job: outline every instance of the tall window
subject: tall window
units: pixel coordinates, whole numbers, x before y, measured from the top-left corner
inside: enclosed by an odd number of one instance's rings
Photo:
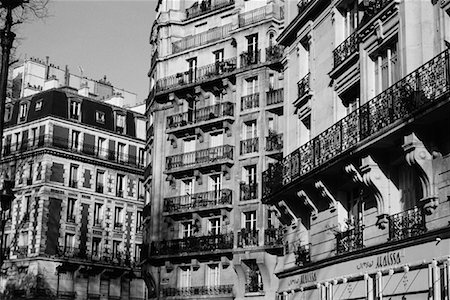
[[[247,92],[247,95],[252,95],[258,93],[258,77],[256,76],[249,78],[245,80]]]
[[[193,234],[193,225],[192,221],[181,222],[181,238],[191,237]]]
[[[142,211],[137,211],[136,220],[136,231],[139,232],[137,231],[142,231],[142,219],[143,219],[142,215]]]
[[[16,150],[19,150],[20,144],[20,132],[16,132],[18,133],[15,133],[15,140],[16,146]]]
[[[243,128],[243,140],[256,138],[258,136],[257,131],[257,121],[255,120],[251,120],[246,122],[245,121]]]
[[[79,120],[80,116],[80,106],[81,106],[79,102],[77,101],[71,101],[70,104],[70,110],[69,115],[70,119],[77,120]]]
[[[347,37],[351,35],[359,25],[358,6],[358,1],[354,0],[352,1],[348,1],[348,2],[343,9],[344,20],[345,32],[345,36]]]
[[[69,186],[73,188],[75,188],[77,187],[78,175],[78,165],[71,164],[70,168],[69,181]]]
[[[32,128],[31,131],[31,145],[32,147],[36,145],[37,135],[37,128]]]
[[[269,76],[269,90],[274,90],[275,88],[275,77],[273,73],[270,73]]]
[[[72,130],[71,141],[71,146],[72,150],[73,150],[77,151],[79,148],[79,140],[80,132],[75,130]]]
[[[220,218],[218,217],[214,218],[210,218],[208,221],[208,230],[209,234],[213,235],[217,235],[220,234]]]
[[[256,165],[248,165],[250,166],[245,166],[243,169],[243,180],[246,184],[251,185],[256,184],[256,176],[257,178],[256,169]]]
[[[192,200],[192,196],[194,192],[194,179],[192,178],[190,179],[182,180],[181,183],[181,196],[185,196],[186,197],[181,197],[181,201],[180,204],[183,205],[187,205],[191,204]]]
[[[94,225],[101,225],[103,212],[103,204],[101,203],[95,203],[94,206]]]
[[[247,230],[256,230],[256,211],[251,211],[247,212],[244,212],[244,228]]]
[[[116,132],[121,133],[125,133],[125,115],[119,114],[117,114],[116,117]]]
[[[145,199],[145,190],[144,183],[142,179],[138,179],[138,199],[143,200]]]
[[[119,162],[124,162],[125,160],[125,144],[121,143],[118,143],[117,152],[118,163]]]
[[[219,74],[223,72],[223,68],[224,68],[223,64],[224,58],[224,49],[221,49],[213,52],[214,56],[216,69],[216,73]]]
[[[400,65],[398,59],[397,46],[397,42],[393,42],[380,50],[374,55],[371,56],[375,64],[375,82],[376,90],[377,94],[381,93],[389,87],[400,79]]]
[[[219,264],[209,264],[207,267],[206,285],[209,286],[216,286],[220,285],[220,273]]]
[[[95,237],[93,237],[92,242],[92,255],[96,257],[98,257],[100,256],[101,248],[101,238]]]
[[[140,262],[141,261],[141,257],[142,245],[140,244],[136,244],[135,249],[135,260],[136,262]]]
[[[19,110],[19,121],[21,121],[21,122],[26,120],[28,105],[28,103],[20,103]]]
[[[74,234],[66,233],[65,238],[65,249],[66,251],[70,251],[73,250],[74,246],[75,239],[75,235]]]
[[[104,171],[102,171],[98,170],[96,174],[96,192],[99,193],[103,193],[104,189]]]
[[[220,174],[214,174],[209,176],[209,190],[213,192],[214,192],[214,198],[217,200],[219,200],[221,196],[222,184],[222,175]]]
[[[139,166],[144,167],[145,165],[145,149],[143,148],[139,148],[138,157],[138,162]]]
[[[257,59],[258,51],[258,34],[253,34],[246,37],[247,41],[247,49],[250,60],[251,58],[251,63],[256,63]]]
[[[123,208],[121,207],[115,207],[114,214],[114,227],[117,228],[122,228],[123,224]]]
[[[119,197],[123,197],[124,181],[125,175],[119,174],[117,174],[116,192],[116,196]]]
[[[13,106],[9,105],[8,104],[5,108],[5,113],[4,120],[5,122],[9,122],[10,121],[12,116]]]
[[[180,288],[189,287],[191,286],[191,278],[192,272],[190,268],[188,267],[189,268],[184,268],[180,269],[180,275],[179,286]]]
[[[121,242],[119,241],[114,240],[113,243],[113,251],[112,256],[113,254],[113,259],[120,259],[121,257]]]
[[[197,59],[196,57],[187,60],[188,64],[188,82],[191,83],[195,81],[197,76]]]
[[[77,199],[73,198],[68,198],[67,215],[66,221],[67,220],[69,222],[75,222],[75,208]]]
[[[97,155],[100,157],[105,158],[107,153],[106,144],[106,140],[105,138],[99,137],[97,141]]]

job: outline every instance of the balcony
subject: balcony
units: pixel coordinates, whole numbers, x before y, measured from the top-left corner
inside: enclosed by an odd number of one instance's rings
[[[173,255],[177,256],[181,254],[192,254],[202,252],[209,254],[213,251],[222,250],[229,250],[233,249],[233,233],[226,234],[222,234],[205,236],[194,237],[190,237],[165,241],[153,242],[151,244],[151,256]]]
[[[307,75],[300,80],[297,84],[298,95],[298,99],[301,99],[310,94],[311,91],[310,86],[310,73],[307,74]]]
[[[259,149],[259,138],[257,137],[253,138],[252,138],[240,141],[240,155],[243,155],[253,153],[257,153]]]
[[[303,145],[263,172],[263,197],[265,201],[288,186],[312,173],[316,169],[326,164],[330,165],[331,161],[339,158],[342,154],[362,146],[367,146],[368,142],[389,131],[391,134],[408,122],[415,116],[426,110],[430,111],[442,102],[446,101],[443,96],[447,96],[450,89],[450,78],[446,67],[449,62],[449,53],[446,50],[387,89],[336,123],[307,143]]]
[[[241,182],[240,185],[240,199],[241,201],[245,201],[249,200],[256,199],[258,198],[258,194],[257,183],[252,183],[248,184],[244,182]]]
[[[162,297],[179,297],[202,296],[208,296],[223,295],[232,294],[233,290],[233,285],[218,285],[214,286],[198,286],[194,287],[172,288],[162,288],[161,293]]]
[[[216,79],[230,74],[236,70],[237,64],[237,59],[238,58],[234,57],[229,59],[200,67],[191,71],[187,71],[179,73],[166,77],[157,80],[156,87],[156,91],[157,93],[186,86],[192,84],[196,84]]]
[[[234,103],[228,102],[224,102],[219,104],[204,107],[198,109],[194,111],[181,113],[173,115],[167,117],[167,130],[171,129],[182,128],[190,125],[203,123],[205,122],[217,120],[218,121],[225,117],[234,117]]]
[[[310,245],[308,244],[304,245],[297,245],[296,249],[294,250],[295,258],[295,264],[298,266],[303,266],[306,264],[310,263],[311,260],[310,255]]]
[[[352,252],[364,248],[363,241],[363,226],[357,226],[347,230],[343,232],[338,232],[336,236],[336,243],[337,247],[336,252],[338,254],[344,254]]]
[[[352,34],[343,42],[336,48],[333,51],[334,64],[334,68],[336,68],[340,65],[350,57],[359,52],[359,44],[360,40],[359,35],[357,32],[355,32]]]
[[[274,45],[266,48],[266,61],[274,62],[275,61],[280,61],[283,57],[284,52],[284,48],[280,45]]]
[[[242,52],[240,55],[240,66],[241,68],[245,68],[250,66],[259,64],[261,61],[261,50],[256,50],[258,51],[250,51]]]
[[[209,1],[203,0],[203,1],[199,3],[199,2],[194,3],[194,5],[186,10],[186,20],[188,20],[208,13],[217,10],[221,9],[225,7],[233,5],[235,1],[233,0],[216,0],[211,3],[211,1]]]
[[[178,41],[172,43],[172,53],[174,54],[190,49],[201,46],[229,37],[229,33],[232,28],[232,24],[228,24],[220,27],[216,27],[208,30],[208,31],[193,35],[188,36]]]
[[[256,94],[253,94],[241,97],[241,111],[260,107],[259,106],[259,93],[254,93]]]
[[[284,89],[282,88],[274,90],[267,91],[266,93],[266,106],[268,106],[283,103],[284,99]]]
[[[265,229],[264,234],[264,245],[268,247],[280,247],[284,248],[284,240],[283,235],[284,237],[284,232],[283,228],[277,228],[271,227],[273,228],[269,228]]]
[[[427,231],[424,211],[416,207],[415,208],[402,212],[389,216],[389,241],[395,241],[402,240],[421,235]]]
[[[259,244],[258,240],[259,230],[253,229],[247,229],[243,228],[239,233],[238,231],[238,244],[237,244],[239,248],[254,247],[258,246]]]
[[[239,27],[244,27],[261,21],[265,19],[266,17],[266,6],[244,13],[240,14],[239,15]]]
[[[256,280],[251,280],[251,282],[250,283],[246,283],[245,288],[245,293],[262,293],[264,292],[264,288],[263,283]]]
[[[164,199],[164,203],[163,212],[171,214],[176,213],[194,211],[202,209],[221,208],[232,204],[232,191],[228,189],[221,189],[223,190],[212,191],[200,193],[196,193],[191,195],[180,196],[168,198]]]
[[[274,151],[278,152],[283,150],[283,135],[282,133],[278,134],[276,132],[270,131],[269,132],[269,136],[266,137],[266,146],[265,150],[268,152],[274,152]]]
[[[172,156],[166,157],[166,172],[173,172],[179,169],[205,166],[205,165],[209,166],[212,164],[221,164],[229,162],[233,160],[233,154],[234,146],[226,145],[205,149],[181,154]]]

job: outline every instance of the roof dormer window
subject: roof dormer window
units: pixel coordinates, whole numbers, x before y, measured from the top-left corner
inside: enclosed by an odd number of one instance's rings
[[[26,120],[28,109],[28,103],[26,102],[21,102],[19,106],[19,122],[25,122]]]
[[[5,109],[4,122],[8,122],[10,121],[12,117],[13,107],[12,105],[6,104]]]
[[[116,114],[116,132],[123,134],[125,133],[125,115],[120,114]]]
[[[70,103],[69,113],[69,117],[70,119],[79,121],[80,119],[81,102],[75,100],[71,100]]]

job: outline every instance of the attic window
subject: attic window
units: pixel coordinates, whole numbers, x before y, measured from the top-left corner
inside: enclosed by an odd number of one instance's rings
[[[20,103],[19,110],[19,122],[24,122],[26,119],[28,107],[28,103],[24,102],[25,103]]]
[[[11,105],[6,105],[5,107],[5,111],[4,120],[5,122],[9,122],[11,120],[12,116],[13,106]]]
[[[43,103],[42,99],[38,99],[40,100],[37,100],[35,107],[35,111],[40,111],[42,107],[42,101]]]
[[[100,111],[96,111],[96,122],[102,124],[106,123],[105,122],[105,113]]]

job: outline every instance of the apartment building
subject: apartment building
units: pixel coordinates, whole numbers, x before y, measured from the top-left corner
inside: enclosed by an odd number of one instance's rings
[[[275,272],[279,280],[278,299],[450,299],[449,223],[450,219],[449,194],[449,82],[449,1],[401,0],[302,0],[285,2],[286,28],[278,37],[279,43],[285,47],[286,62],[284,72],[284,134],[283,159],[263,172],[262,202],[277,211],[284,228],[285,253],[279,257]]]
[[[145,183],[150,194],[150,201],[144,209],[146,255],[143,267],[149,289],[155,298],[210,299],[274,299],[278,284],[274,273],[277,255],[282,252],[281,231],[273,212],[261,203],[261,173],[268,165],[282,158],[284,125],[281,120],[283,109],[282,49],[275,42],[283,28],[284,0],[215,0],[195,1],[163,0],[158,2],[156,22],[153,26],[150,41],[154,49],[150,69],[150,94],[147,101],[148,130],[147,147],[152,158],[146,170]]]
[[[1,286],[3,294],[18,299],[146,299],[146,290],[139,265],[142,242],[142,216],[145,195],[143,173],[146,164],[145,141],[145,116],[141,113],[88,97],[88,87],[84,86],[79,90],[68,87],[48,89],[7,103],[6,108],[1,167],[2,180],[13,180],[15,198],[9,211],[4,234],[5,258],[1,275]]]

